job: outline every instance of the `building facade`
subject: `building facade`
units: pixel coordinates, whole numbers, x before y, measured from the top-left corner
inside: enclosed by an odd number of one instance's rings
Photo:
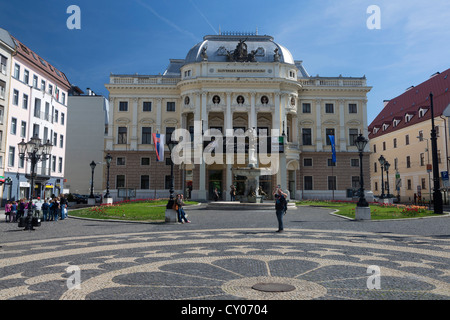
[[[103,153],[104,147],[104,140],[107,132],[109,116],[109,102],[104,96],[96,94],[88,88],[85,93],[77,87],[73,86],[69,92],[68,103],[68,117],[70,120],[67,124],[67,144],[65,162],[65,192],[90,195],[92,175],[90,165],[93,160],[96,165],[94,172],[93,194],[101,194],[103,190],[103,183],[104,177],[103,173],[104,159]]]
[[[110,169],[110,188],[113,197],[119,197],[120,189],[132,189],[137,198],[167,197],[170,183],[170,154],[166,146],[165,160],[158,163],[151,134],[158,133],[169,135],[177,129],[183,129],[189,133],[195,147],[197,139],[208,142],[214,129],[228,137],[241,135],[253,128],[261,136],[285,136],[284,153],[280,153],[279,168],[276,173],[259,177],[259,184],[264,192],[270,196],[277,185],[290,192],[290,198],[301,199],[314,198],[347,199],[348,189],[359,188],[359,156],[354,141],[360,132],[367,136],[366,97],[371,88],[367,86],[365,77],[311,77],[304,67],[302,61],[294,60],[289,50],[274,41],[272,37],[253,34],[222,34],[205,36],[203,41],[191,48],[184,59],[171,59],[168,67],[162,75],[111,75],[107,87],[111,108],[109,126],[104,153],[110,153],[113,159]],[[233,169],[247,166],[248,156],[245,164],[237,161],[238,152],[225,161],[207,163],[196,160],[175,165],[175,190],[186,193],[194,199],[205,200],[211,199],[213,191],[217,187],[223,200],[229,200],[229,188],[232,183],[238,188],[238,196],[243,193],[244,177],[233,174]],[[336,143],[336,163],[331,162],[332,153],[329,135],[334,135]],[[368,177],[368,159],[366,155],[364,169]]]
[[[448,91],[450,81],[448,77],[450,68],[443,72],[434,74],[427,80],[416,86],[409,87],[405,92],[391,100],[385,102],[385,106],[369,127],[369,135],[372,152],[370,160],[371,164],[371,181],[374,194],[379,195],[389,193],[399,198],[401,202],[417,202],[422,200],[427,202],[432,198],[433,186],[431,130],[431,112],[430,93],[433,93],[434,119],[437,135],[437,154],[440,172],[448,170],[448,119],[443,116],[443,112],[450,104],[450,95]],[[386,170],[381,171],[379,160],[381,154],[391,165],[386,175]],[[447,187],[441,180],[441,186],[444,201],[448,203]]]
[[[11,68],[12,54],[15,48],[15,45],[8,31],[0,28],[0,199],[3,198],[3,194],[5,190],[11,189],[12,181],[6,180],[5,176],[5,164],[6,152],[5,154],[6,146],[7,120],[6,114],[9,104],[9,97],[11,77]]]
[[[5,147],[6,156],[4,161],[5,177],[11,179],[12,183],[3,194],[3,201],[10,199],[28,198],[32,189],[35,196],[46,197],[62,192],[64,179],[64,161],[66,144],[67,102],[68,91],[70,87],[69,82],[64,73],[53,66],[17,39],[11,35],[14,46],[14,51],[11,58],[11,70],[9,96],[9,101],[5,111],[5,121],[7,125]],[[18,144],[22,141],[27,142],[37,134],[43,144],[48,140],[53,144],[52,153],[47,160],[40,162],[36,165],[36,175],[34,187],[30,185],[31,177],[31,163],[19,157],[18,150]]]

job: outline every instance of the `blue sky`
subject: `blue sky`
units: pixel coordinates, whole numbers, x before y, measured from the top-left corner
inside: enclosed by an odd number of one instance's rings
[[[383,101],[400,95],[406,88],[424,81],[437,71],[442,72],[450,67],[450,0],[418,1],[372,0],[368,1],[336,0],[307,1],[279,0],[240,1],[232,0],[126,0],[121,1],[105,0],[0,0],[0,25],[37,53],[64,72],[72,83],[84,90],[89,87],[99,94],[109,95],[103,84],[109,82],[109,73],[132,74],[154,74],[163,73],[171,58],[184,58],[190,48],[202,40],[204,35],[215,34],[220,30],[254,32],[257,28],[259,34],[268,34],[291,51],[295,60],[302,60],[310,75],[367,77],[368,85],[374,87],[368,95],[368,120],[369,124],[383,108]],[[70,15],[66,11],[71,4],[81,8],[81,30],[69,30],[65,24]],[[366,11],[371,4],[380,7],[381,30],[368,30],[366,23],[371,14]]]

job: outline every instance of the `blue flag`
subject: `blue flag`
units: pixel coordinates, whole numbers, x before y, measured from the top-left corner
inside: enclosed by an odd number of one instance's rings
[[[332,153],[332,162],[335,163],[336,163],[336,158],[335,141],[335,137],[336,136],[332,135],[327,136],[329,137],[331,143]]]

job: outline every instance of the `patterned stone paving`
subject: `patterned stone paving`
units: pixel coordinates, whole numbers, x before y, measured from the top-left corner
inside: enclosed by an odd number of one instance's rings
[[[450,300],[450,239],[390,233],[386,235],[374,232],[325,230],[317,229],[289,229],[282,234],[275,233],[273,228],[232,228],[197,230],[192,228],[182,230],[114,233],[86,236],[75,236],[4,243],[0,251],[0,299],[105,300],[175,299],[180,300],[250,300],[357,299],[413,299]],[[257,283],[291,284],[296,289],[288,292],[265,292],[251,289]],[[368,283],[376,284],[372,265],[379,268],[379,288],[369,289]]]

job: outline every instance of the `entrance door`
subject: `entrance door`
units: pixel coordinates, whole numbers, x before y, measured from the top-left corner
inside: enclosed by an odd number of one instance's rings
[[[288,173],[288,189],[290,193],[290,198],[295,199],[295,173],[297,173],[293,170],[289,170]]]
[[[210,170],[209,173],[209,198],[210,200],[214,200],[214,192],[215,188],[217,188],[219,196],[219,201],[220,199],[221,201],[223,192],[222,187],[222,170]]]

